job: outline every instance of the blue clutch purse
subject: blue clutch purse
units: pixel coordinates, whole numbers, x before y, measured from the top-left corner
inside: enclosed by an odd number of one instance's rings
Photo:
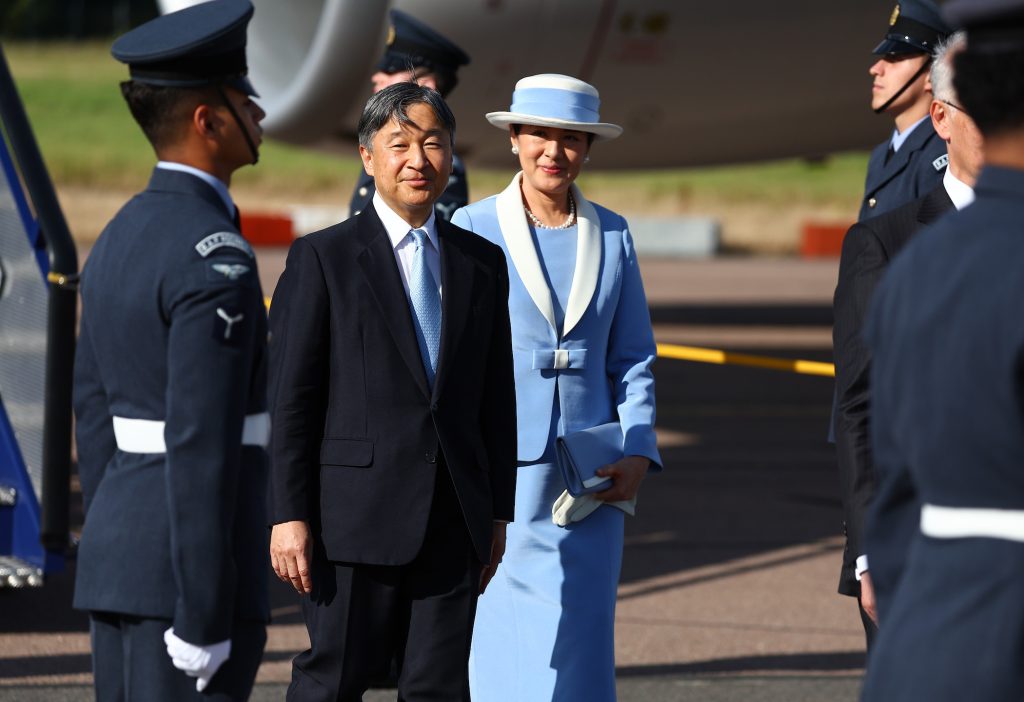
[[[598,469],[623,458],[623,436],[620,424],[616,421],[565,435],[556,439],[556,459],[563,476],[568,493],[575,497],[602,491],[611,487],[612,483],[610,478],[594,475]]]

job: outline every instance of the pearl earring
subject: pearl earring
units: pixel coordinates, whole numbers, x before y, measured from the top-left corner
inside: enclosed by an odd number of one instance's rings
[[[519,150],[518,146],[514,145],[511,148],[511,153],[515,155],[519,155]]]
[[[587,156],[585,156],[583,163],[585,163],[585,164],[590,162],[590,158],[588,154]]]

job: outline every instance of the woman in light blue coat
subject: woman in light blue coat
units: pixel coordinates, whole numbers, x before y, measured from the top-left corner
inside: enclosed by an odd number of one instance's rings
[[[509,112],[488,113],[487,120],[507,132],[522,169],[502,193],[459,210],[451,221],[503,247],[511,272],[509,298],[516,381],[519,468],[514,522],[509,525],[503,562],[478,605],[469,670],[473,702],[611,701],[615,699],[614,615],[623,541],[624,512],[633,513],[637,490],[646,473],[661,469],[654,433],[655,403],[651,369],[656,353],[644,291],[631,236],[622,216],[586,200],[574,183],[595,140],[617,138],[622,128],[599,121],[599,96],[591,85],[565,75],[542,74],[518,81]],[[569,498],[553,453],[556,437],[617,420],[622,425],[624,458],[598,471],[612,481],[611,487],[593,496]]]

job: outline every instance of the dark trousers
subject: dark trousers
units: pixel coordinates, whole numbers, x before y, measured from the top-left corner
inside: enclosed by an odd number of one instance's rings
[[[469,700],[467,666],[481,570],[445,465],[440,460],[427,531],[420,552],[411,563],[401,566],[380,566],[327,561],[321,548],[314,546],[313,592],[302,600],[303,612],[312,647],[295,658],[288,702],[359,702],[372,680],[386,677],[392,660],[399,662],[398,699],[405,702]]]
[[[202,701],[231,702],[247,700],[251,692],[266,641],[266,626],[259,622],[236,622],[230,658],[224,663],[202,693],[196,692],[196,679],[175,668],[166,650],[163,634],[172,624],[171,620],[143,618],[109,613],[91,612],[90,621],[94,682],[97,702],[163,702]]]

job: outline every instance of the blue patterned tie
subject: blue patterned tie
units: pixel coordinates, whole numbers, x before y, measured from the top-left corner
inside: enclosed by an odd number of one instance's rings
[[[410,233],[415,242],[411,275],[409,282],[410,294],[413,308],[417,339],[427,374],[429,385],[433,388],[439,347],[442,312],[439,291],[427,264],[427,249],[429,242],[426,230],[413,228]]]

